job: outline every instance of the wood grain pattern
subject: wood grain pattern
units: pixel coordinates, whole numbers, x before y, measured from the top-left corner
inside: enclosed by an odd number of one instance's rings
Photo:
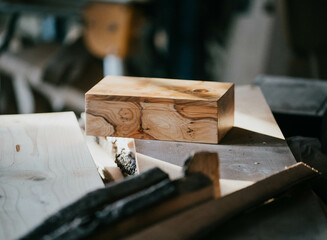
[[[50,215],[90,191],[104,186],[98,174],[94,163],[88,151],[74,114],[72,112],[62,113],[19,115],[6,115],[0,116],[0,239],[15,239],[37,225]]]
[[[210,143],[218,143],[233,125],[234,121],[234,88],[232,83],[226,83],[162,79],[146,78],[118,77],[108,76],[86,93],[86,134],[96,136],[104,136],[127,137],[141,139],[152,139],[193,142]]]

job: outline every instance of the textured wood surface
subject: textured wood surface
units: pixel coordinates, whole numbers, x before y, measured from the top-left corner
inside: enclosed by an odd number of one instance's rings
[[[179,166],[183,166],[185,159],[193,152],[202,151],[217,152],[219,156],[220,177],[225,182],[221,185],[223,193],[226,180],[234,180],[239,181],[240,188],[244,187],[243,181],[247,185],[275,173],[296,162],[263,96],[259,88],[250,86],[243,86],[241,87],[236,87],[235,98],[235,125],[218,145],[210,144],[186,143],[179,143],[167,141],[135,140],[136,146],[136,152],[142,154],[138,161],[143,162],[143,156],[146,156]],[[152,162],[154,167],[154,160]]]
[[[128,137],[140,139],[153,139],[177,141],[213,143],[218,143],[233,125],[234,121],[234,86],[230,83],[225,83],[197,81],[145,78],[121,77],[108,76],[86,93],[86,131],[87,135],[102,136]]]
[[[74,114],[70,112],[62,113],[19,115],[6,115],[0,116],[0,239],[15,239],[41,222],[50,215],[79,198],[87,192],[104,186],[88,151]]]

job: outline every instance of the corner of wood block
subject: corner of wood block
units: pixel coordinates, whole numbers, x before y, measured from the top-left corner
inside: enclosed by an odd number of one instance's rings
[[[114,126],[108,123],[104,117],[95,115],[91,113],[86,109],[86,113],[85,114],[86,118],[85,123],[86,121],[85,127],[85,131],[86,135],[91,136],[111,136],[113,135],[115,131]]]
[[[227,133],[234,125],[234,117],[235,105],[234,88],[234,84],[231,84],[231,86],[221,98],[219,99],[218,104],[218,141],[219,143],[222,139]]]

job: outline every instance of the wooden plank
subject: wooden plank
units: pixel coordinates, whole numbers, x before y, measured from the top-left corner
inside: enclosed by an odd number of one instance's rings
[[[122,204],[117,204],[117,201],[127,198],[140,192],[148,189],[160,183],[172,183],[168,178],[168,175],[157,168],[152,169],[134,177],[125,178],[124,180],[110,184],[104,188],[98,189],[87,194],[80,198],[76,201],[52,215],[36,228],[23,237],[23,239],[62,239],[70,237],[69,239],[79,239],[95,233],[95,228],[90,228],[86,227],[85,219],[89,219],[87,222],[94,226],[102,221],[109,222],[121,218],[126,212]],[[109,213],[116,209],[111,206],[116,206],[118,210],[104,219],[98,215],[108,214],[107,207],[111,205]],[[123,200],[125,205],[126,201],[127,200]],[[167,184],[161,185],[161,187]]]
[[[220,181],[219,170],[219,160],[218,155],[217,153],[203,152],[197,152],[192,156],[185,162],[184,167],[185,174],[189,174],[195,172],[201,172],[210,178],[213,183],[214,189],[214,194],[215,198],[217,198],[221,196],[220,184],[219,179]]]
[[[98,174],[94,163],[88,151],[75,117],[73,112],[62,113],[19,115],[6,115],[0,116],[0,215],[0,239],[14,239],[24,234],[29,230],[37,225],[50,215],[90,191],[104,186]]]
[[[280,171],[296,162],[261,92],[258,87],[248,86],[243,86],[235,88],[235,123],[233,129],[226,135],[221,143],[217,145],[209,144],[185,143],[178,143],[166,141],[135,140],[136,147],[136,151],[142,155],[170,163],[179,166],[183,166],[185,160],[191,152],[204,151],[217,152],[219,156],[220,166],[220,177],[224,180],[233,180],[250,182],[254,182]],[[144,159],[139,158],[140,162]],[[245,185],[240,184],[240,187]]]
[[[232,83],[226,83],[164,79],[146,78],[120,77],[108,76],[101,81],[86,93],[86,134],[96,136],[109,136],[178,141],[212,143],[218,143],[232,126],[234,119],[234,88]]]
[[[319,174],[314,170],[302,163],[298,163],[278,173],[256,183],[248,187],[209,202],[205,203],[183,212],[176,216],[163,221],[148,228],[128,238],[129,239],[185,239],[196,238],[196,236],[207,228],[213,227],[213,224],[218,224],[223,222],[241,212],[266,201],[277,195],[286,191],[292,187],[309,179],[316,177]]]

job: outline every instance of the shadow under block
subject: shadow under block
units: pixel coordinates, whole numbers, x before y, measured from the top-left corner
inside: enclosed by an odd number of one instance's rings
[[[208,143],[218,143],[223,137],[232,127],[234,123],[234,83],[228,83],[165,79],[107,76],[86,93],[86,134],[96,136],[107,136],[176,141]]]

